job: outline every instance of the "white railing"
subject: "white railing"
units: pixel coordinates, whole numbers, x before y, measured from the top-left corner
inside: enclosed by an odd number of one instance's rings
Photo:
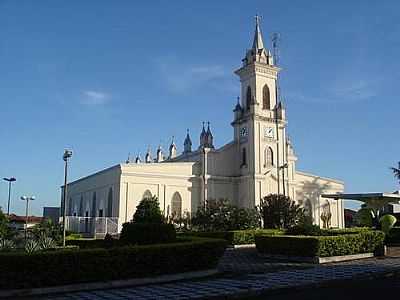
[[[89,235],[94,236],[99,235],[112,234],[110,235],[118,234],[118,218],[114,217],[84,217],[66,216],[66,230],[71,231],[76,233],[80,233]]]

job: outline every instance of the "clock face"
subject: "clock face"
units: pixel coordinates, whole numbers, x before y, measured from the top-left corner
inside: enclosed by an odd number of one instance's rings
[[[264,127],[264,137],[269,138],[273,138],[274,136],[274,131],[272,127]]]
[[[241,137],[245,137],[249,134],[248,133],[247,127],[244,127],[240,128],[240,135]]]

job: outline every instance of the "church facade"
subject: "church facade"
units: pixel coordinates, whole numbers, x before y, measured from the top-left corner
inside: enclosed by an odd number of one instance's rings
[[[312,216],[315,224],[322,226],[324,215],[330,214],[330,227],[344,227],[344,209],[342,200],[323,199],[320,194],[330,194],[344,192],[344,182],[303,172],[296,169],[297,156],[286,132],[287,121],[284,106],[278,95],[277,81],[280,68],[274,65],[274,58],[269,50],[265,48],[258,19],[257,20],[252,48],[247,51],[241,67],[234,72],[240,78],[241,96],[233,110],[233,140],[220,148],[214,148],[214,140],[210,126],[203,123],[199,146],[194,150],[189,132],[186,135],[183,152],[178,155],[176,143],[172,141],[168,151],[168,156],[164,157],[162,149],[158,149],[154,159],[149,150],[143,160],[138,156],[132,163],[130,160],[75,181],[68,184],[68,194],[66,203],[70,229],[77,231],[88,231],[88,220],[109,218],[119,231],[123,223],[131,220],[137,205],[145,197],[154,195],[158,197],[161,209],[165,215],[179,216],[185,213],[193,213],[207,199],[227,199],[234,205],[251,208],[260,204],[260,199],[272,193],[285,194],[305,207],[306,211]],[[84,226],[76,226],[74,219],[84,220]]]

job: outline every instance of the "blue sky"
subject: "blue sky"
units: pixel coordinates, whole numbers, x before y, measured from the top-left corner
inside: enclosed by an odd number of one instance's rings
[[[0,0],[0,141],[0,176],[16,176],[17,180],[13,194],[12,211],[24,214],[24,203],[19,199],[20,195],[36,195],[37,199],[32,205],[33,213],[41,215],[43,205],[58,205],[63,177],[62,153],[65,146],[74,150],[69,177],[74,179],[126,160],[129,151],[133,156],[139,151],[143,154],[149,145],[154,150],[160,142],[166,148],[173,134],[181,150],[186,128],[191,130],[192,137],[197,143],[202,121],[210,120],[217,145],[222,145],[232,138],[232,110],[239,92],[239,82],[233,72],[239,66],[253,35],[255,13],[262,15],[262,27],[265,41],[275,31],[281,34],[282,93],[286,101],[290,135],[298,156],[298,169],[344,180],[347,192],[396,190],[398,186],[389,170],[399,159],[398,113],[400,109],[398,95],[400,60],[400,24],[397,19],[400,3],[394,1],[189,1],[24,1]],[[0,206],[6,207],[7,184],[0,185]]]

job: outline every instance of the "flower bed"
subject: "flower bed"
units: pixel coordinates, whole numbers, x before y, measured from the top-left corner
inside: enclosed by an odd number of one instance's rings
[[[42,252],[38,252],[28,255],[20,252],[0,253],[0,289],[9,289],[51,286],[85,282],[102,281],[155,276],[159,275],[201,270],[213,268],[217,265],[219,259],[223,254],[226,244],[225,240],[198,238],[188,238],[184,239],[177,239],[176,243],[139,246],[116,247],[108,249],[103,248],[76,250],[77,249]]]
[[[303,257],[325,257],[349,255],[364,253],[370,253],[376,251],[379,247],[383,246],[385,236],[383,232],[379,231],[369,231],[365,230],[358,233],[353,233],[328,236],[277,236],[257,235],[255,238],[257,250],[261,253],[272,255],[281,255]]]

